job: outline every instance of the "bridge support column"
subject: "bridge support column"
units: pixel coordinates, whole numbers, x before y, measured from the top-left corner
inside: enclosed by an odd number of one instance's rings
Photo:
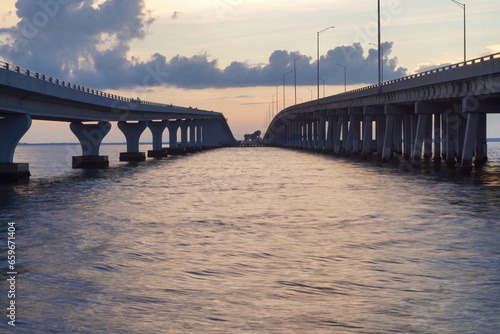
[[[181,132],[181,142],[180,146],[185,149],[188,145],[188,128],[190,127],[191,121],[189,120],[183,120],[180,126]]]
[[[500,100],[494,99],[479,101],[475,98],[467,97],[462,100],[462,112],[467,115],[467,121],[463,144],[461,164],[461,169],[465,171],[470,171],[472,168],[472,162],[474,157],[474,163],[478,168],[487,162],[487,149],[486,130],[487,112],[498,112],[500,105]]]
[[[308,120],[306,130],[307,128],[307,133],[306,148],[309,149],[313,148],[314,146],[314,142],[313,144],[314,137],[313,133],[314,131],[313,129],[314,121],[310,120]]]
[[[185,152],[183,148],[178,147],[177,135],[178,131],[179,128],[183,121],[181,120],[176,120],[174,121],[169,121],[168,125],[169,133],[169,146],[168,151],[167,149],[168,154],[184,154]]]
[[[378,114],[376,120],[376,147],[377,155],[381,157],[383,149],[385,132],[386,120],[385,115],[382,115]]]
[[[128,161],[130,162],[145,161],[146,157],[144,152],[139,152],[139,143],[140,137],[143,132],[146,128],[147,124],[144,120],[136,123],[128,123],[125,121],[118,121],[118,128],[122,131],[126,138],[127,144],[127,152],[120,153],[120,161]]]
[[[444,137],[445,153],[445,162],[446,166],[451,167],[455,167],[456,163],[457,153],[457,149],[456,149],[458,141],[457,142],[459,116],[455,113],[448,111],[443,116]]]
[[[421,162],[423,145],[426,140],[425,136],[426,132],[426,126],[428,122],[428,119],[430,119],[430,115],[426,114],[419,114],[418,117],[417,128],[416,135],[413,147],[411,158],[412,165],[415,167],[420,167]]]
[[[321,113],[323,114],[320,117],[318,127],[318,143],[316,148],[319,150],[325,150],[326,148],[326,141],[327,135],[326,137],[327,124],[327,120],[326,111]]]
[[[72,132],[73,132],[80,142],[82,150],[82,156],[74,156],[72,160],[72,168],[107,168],[109,165],[109,161],[108,156],[100,156],[99,153],[101,143],[104,138],[111,129],[111,124],[108,122],[100,122],[97,124],[85,124],[77,122],[73,122],[69,125]]]
[[[32,123],[32,118],[24,114],[19,116],[8,116],[0,118],[0,183],[9,183],[29,180],[30,175],[28,163],[13,163],[13,159],[15,150],[19,141],[29,129]]]
[[[474,160],[474,166],[478,167],[482,166],[487,163],[488,159],[487,152],[488,152],[487,147],[487,113],[480,113],[479,115],[477,132],[476,141],[475,155]]]
[[[168,120],[158,121],[160,122],[148,121],[146,126],[151,130],[152,134],[153,144],[153,150],[148,151],[147,156],[157,158],[165,157],[168,155],[166,150],[162,148],[163,142],[163,133],[165,129],[168,125]]]
[[[337,128],[338,116],[332,113],[335,111],[329,111],[328,114],[328,126],[326,131],[326,135],[325,150],[331,154],[334,150],[334,142],[336,137],[336,133],[335,133]]]
[[[202,150],[203,148],[203,142],[202,138],[203,134],[203,128],[202,123],[203,125],[203,120],[197,120],[196,127],[196,146],[198,150]]]
[[[372,127],[373,129],[372,120],[372,115],[369,115],[369,114],[364,116],[363,123],[363,138],[362,136],[363,143],[362,156],[366,158],[367,157],[372,154],[372,140],[373,132]]]
[[[384,143],[382,151],[382,157],[383,161],[389,161],[391,158],[393,154],[394,150],[394,127],[395,123],[394,121],[395,115],[390,115],[390,114],[386,116],[386,129],[384,139]]]
[[[434,146],[433,159],[435,163],[440,163],[442,159],[441,156],[441,115],[439,114],[434,113],[433,117],[434,121]]]
[[[349,125],[348,120],[347,109],[340,109],[338,112],[339,115],[337,124],[336,125],[337,129],[334,144],[334,154],[338,154],[345,153],[348,140],[348,129]]]
[[[346,153],[349,154],[349,153],[356,154],[360,152],[361,148],[361,125],[363,112],[363,108],[349,108],[348,112],[350,116],[349,117],[349,127],[346,146]]]
[[[467,116],[467,122],[465,134],[463,150],[463,154],[460,167],[463,170],[467,172],[471,171],[472,167],[472,162],[476,145],[477,133],[480,115],[481,114],[475,113],[469,113]]]

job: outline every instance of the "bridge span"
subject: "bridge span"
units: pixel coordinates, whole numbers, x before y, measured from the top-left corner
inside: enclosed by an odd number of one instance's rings
[[[147,127],[152,132],[153,144],[152,150],[148,151],[148,157],[164,157],[168,154],[174,154],[218,147],[236,142],[223,114],[211,111],[176,106],[145,101],[138,99],[122,97],[64,81],[0,61],[0,180],[15,180],[28,178],[30,174],[28,163],[13,163],[14,152],[19,141],[29,129],[33,119],[69,122],[71,130],[79,140],[82,150],[82,156],[73,157],[73,168],[106,168],[109,164],[108,157],[99,155],[100,144],[111,128],[111,122],[117,122],[118,128],[126,135],[127,151],[120,154],[120,161],[142,161],[146,159],[146,154],[139,151],[139,138]],[[167,127],[169,132],[169,148],[162,148],[163,132]],[[177,139],[180,128],[180,140]]]
[[[376,156],[386,161],[396,158],[403,157],[411,162],[415,167],[419,167],[423,161],[433,160],[438,163],[444,160],[447,166],[454,167],[458,166],[469,172],[474,164],[479,166],[487,162],[487,141],[486,137],[487,113],[500,113],[500,53],[498,53],[443,67],[374,85],[292,106],[283,110],[274,117],[267,130],[264,139],[265,144],[317,150],[346,155],[360,155],[366,158]]]

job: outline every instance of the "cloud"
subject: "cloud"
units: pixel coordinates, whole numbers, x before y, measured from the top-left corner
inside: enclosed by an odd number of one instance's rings
[[[417,68],[413,71],[416,73],[420,73],[432,70],[438,68],[448,66],[453,64],[449,63],[436,64],[426,63],[419,63],[421,64],[417,64]]]
[[[294,70],[294,58],[296,62],[297,85],[316,85],[317,61],[297,51],[277,50],[270,55],[267,63],[255,66],[247,62],[234,61],[225,68],[220,68],[217,59],[211,59],[206,53],[188,57],[180,55],[167,59],[164,55],[156,53],[146,60],[128,56],[132,40],[145,38],[153,20],[145,7],[144,0],[38,0],[16,0],[17,15],[21,20],[17,25],[0,31],[9,37],[0,46],[0,55],[13,63],[48,75],[99,89],[111,89],[166,86],[191,89],[266,86],[280,85],[283,81],[283,74]],[[321,78],[326,84],[339,85],[344,84],[344,69],[336,64],[341,64],[347,68],[347,84],[375,83],[378,76],[377,50],[369,49],[366,55],[360,43],[349,46],[340,46],[328,51],[320,60]],[[384,52],[384,79],[388,80],[406,75],[407,70],[398,66],[397,57],[390,58],[393,42],[387,42],[382,45]],[[291,84],[294,76],[289,75],[286,80]],[[174,12],[175,18],[180,13]]]

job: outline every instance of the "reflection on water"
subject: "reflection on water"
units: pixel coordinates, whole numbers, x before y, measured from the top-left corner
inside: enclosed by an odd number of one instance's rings
[[[33,180],[28,184],[1,188],[0,221],[17,221],[19,244],[19,322],[16,331],[23,333],[388,333],[497,333],[500,328],[498,313],[500,302],[499,190],[500,170],[494,160],[490,166],[469,176],[446,172],[404,172],[400,169],[291,150],[268,148],[231,148],[131,165],[111,161],[111,169],[92,172],[68,169],[54,171],[50,164],[64,165],[65,157],[60,150],[49,151],[32,165]],[[111,157],[117,157],[122,147],[105,147]],[[19,153],[19,161],[31,154],[30,147]],[[5,273],[5,260],[0,266]]]

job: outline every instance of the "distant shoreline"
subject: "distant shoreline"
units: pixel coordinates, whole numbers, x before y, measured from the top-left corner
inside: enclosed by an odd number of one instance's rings
[[[69,142],[67,143],[20,143],[17,145],[24,146],[37,146],[56,145],[80,145],[80,143]],[[119,143],[103,143],[100,145],[127,145],[127,143],[126,142],[123,142]],[[141,142],[138,144],[143,145],[152,145],[152,143],[148,142]],[[162,143],[165,144],[169,144],[167,141],[166,143]]]
[[[31,146],[56,145],[80,145],[80,143],[20,143],[17,145],[24,146]],[[128,143],[124,142],[120,142],[122,143],[103,143],[100,145],[125,145]],[[500,142],[500,138],[487,138],[487,142]],[[152,143],[150,142],[141,142],[138,144],[143,145],[152,145]],[[162,143],[168,145],[169,143],[167,142]]]

